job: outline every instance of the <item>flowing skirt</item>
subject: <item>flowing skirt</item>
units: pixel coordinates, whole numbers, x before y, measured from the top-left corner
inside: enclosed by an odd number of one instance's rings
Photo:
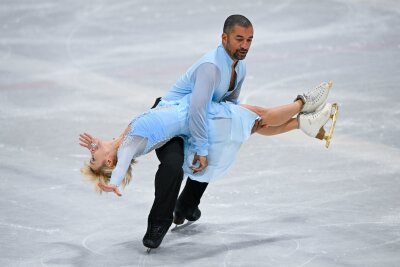
[[[193,174],[191,168],[194,155],[190,150],[190,135],[185,141],[185,161],[183,167],[184,173],[192,179],[201,182],[210,182],[220,177],[224,176],[229,169],[234,163],[237,154],[243,142],[249,138],[253,125],[258,118],[257,114],[242,107],[227,102],[225,103],[214,103],[210,106],[208,123],[209,131],[208,166],[205,170],[199,173]]]

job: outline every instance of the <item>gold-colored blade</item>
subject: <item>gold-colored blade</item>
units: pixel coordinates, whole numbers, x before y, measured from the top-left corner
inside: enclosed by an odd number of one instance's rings
[[[323,137],[326,142],[326,148],[328,148],[330,144],[330,141],[332,137],[336,122],[339,109],[339,107],[337,103],[333,103],[335,104],[332,104],[332,108],[331,113],[332,124],[330,129],[327,135]],[[333,114],[332,112],[333,110]]]

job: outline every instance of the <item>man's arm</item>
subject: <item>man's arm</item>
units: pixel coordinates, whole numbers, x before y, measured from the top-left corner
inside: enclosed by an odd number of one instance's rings
[[[215,89],[218,85],[220,81],[220,70],[213,64],[209,63],[201,64],[196,71],[193,78],[194,85],[192,93],[189,114],[189,128],[192,138],[191,142],[192,146],[192,150],[198,157],[206,157],[208,154],[208,131],[207,116],[209,104],[212,100],[212,97]],[[200,158],[200,163],[205,162],[204,158]],[[200,171],[197,167],[196,171]]]

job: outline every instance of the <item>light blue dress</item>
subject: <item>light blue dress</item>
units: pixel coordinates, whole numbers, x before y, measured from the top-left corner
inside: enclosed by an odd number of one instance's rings
[[[190,176],[194,180],[201,182],[209,182],[224,175],[233,164],[237,153],[243,142],[250,136],[252,127],[258,118],[257,114],[242,107],[228,102],[217,103],[211,102],[208,111],[208,134],[209,140],[208,167],[203,171],[199,173],[193,174],[190,168],[194,155],[191,148],[193,139],[188,128],[190,99],[190,95],[188,95],[177,101],[168,101],[162,100],[157,107],[146,112],[134,119],[129,126],[129,130],[118,150],[118,160],[117,165],[112,174],[110,183],[119,186],[127,171],[131,160],[148,153],[153,150],[162,146],[171,139],[176,136],[181,136],[184,140],[184,156],[185,158],[183,168],[185,174]]]

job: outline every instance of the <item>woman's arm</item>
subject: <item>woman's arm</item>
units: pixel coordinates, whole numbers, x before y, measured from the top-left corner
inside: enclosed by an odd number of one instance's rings
[[[139,136],[127,136],[121,144],[118,149],[116,166],[112,172],[109,184],[117,187],[121,185],[131,164],[132,160],[144,154],[147,143],[148,142],[147,138]]]

